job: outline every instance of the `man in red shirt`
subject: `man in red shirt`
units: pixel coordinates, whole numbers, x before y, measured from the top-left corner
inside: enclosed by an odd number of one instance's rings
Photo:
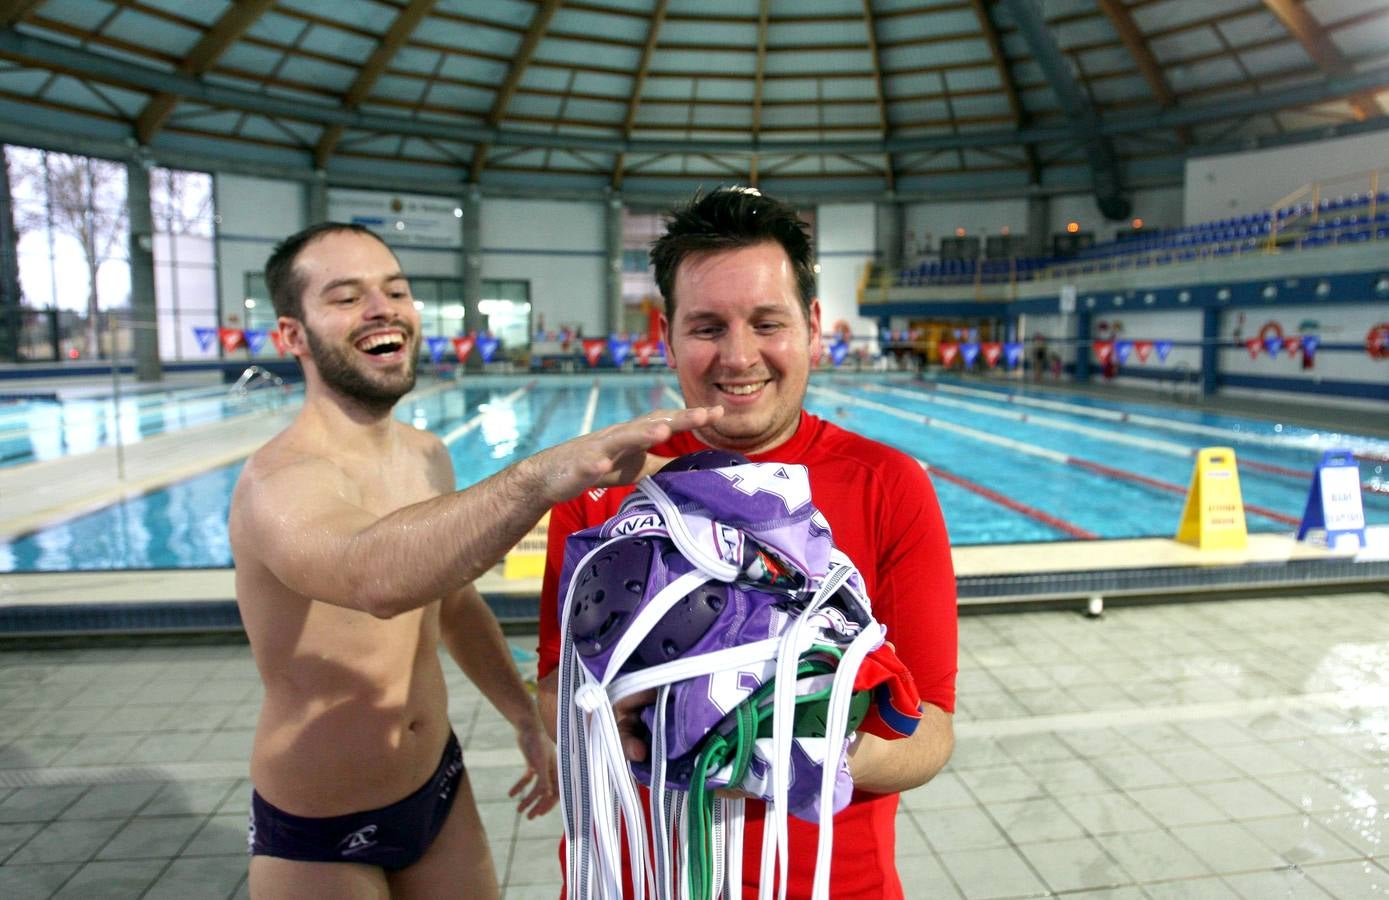
[[[855,790],[851,804],[836,816],[830,892],[836,898],[903,898],[895,865],[895,817],[899,792],[924,784],[943,768],[953,748],[954,681],[957,669],[956,593],[947,535],[934,492],[922,467],[906,454],[823,421],[802,409],[811,367],[821,353],[820,316],[807,227],[787,205],[749,189],[725,189],[698,198],[675,212],[651,253],[666,310],[661,322],[668,360],[688,406],[723,406],[723,418],[693,432],[676,435],[650,452],[674,457],[710,447],[740,452],[754,462],[783,462],[807,466],[814,503],[831,525],[835,543],[859,568],[876,616],[910,672],[925,703],[921,723],[911,737],[890,741],[861,732],[848,754]],[[559,577],[567,535],[611,517],[631,488],[595,488],[552,509],[540,615],[541,717],[555,727],[557,668],[560,654]],[[791,868],[789,896],[809,897],[818,828],[792,817],[790,839]],[[757,896],[764,804],[748,800],[743,871],[746,897]],[[629,745],[629,755],[640,759],[643,749]]]

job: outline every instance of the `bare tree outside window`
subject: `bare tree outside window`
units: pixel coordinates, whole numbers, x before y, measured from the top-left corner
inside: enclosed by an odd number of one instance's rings
[[[129,305],[127,178],[124,164],[107,160],[20,147],[7,146],[5,156],[13,198],[14,222],[18,238],[20,278],[26,306],[81,311],[85,320],[85,356],[102,356],[100,339],[102,311]]]
[[[150,170],[150,197],[153,231],[154,284],[161,356],[166,359],[204,359],[218,357],[219,348],[216,344],[204,350],[193,337],[199,328],[216,328],[219,324],[215,236],[216,222],[212,175],[202,172],[155,167]]]

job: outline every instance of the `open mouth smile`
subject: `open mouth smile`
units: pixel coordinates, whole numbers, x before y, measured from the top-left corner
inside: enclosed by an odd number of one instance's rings
[[[405,336],[402,332],[394,330],[385,332],[379,332],[365,336],[357,341],[354,346],[360,351],[376,357],[392,357],[397,355],[406,348],[407,342]]]

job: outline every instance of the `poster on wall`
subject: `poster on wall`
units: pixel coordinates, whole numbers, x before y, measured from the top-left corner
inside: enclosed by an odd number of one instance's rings
[[[340,189],[329,189],[327,200],[329,220],[362,225],[378,233],[392,246],[462,248],[461,209],[456,201],[446,197]]]

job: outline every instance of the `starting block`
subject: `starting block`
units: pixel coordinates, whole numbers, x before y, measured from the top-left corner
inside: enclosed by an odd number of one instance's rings
[[[1203,550],[1244,549],[1247,545],[1247,528],[1234,449],[1225,446],[1198,450],[1196,463],[1175,540],[1191,544]]]

